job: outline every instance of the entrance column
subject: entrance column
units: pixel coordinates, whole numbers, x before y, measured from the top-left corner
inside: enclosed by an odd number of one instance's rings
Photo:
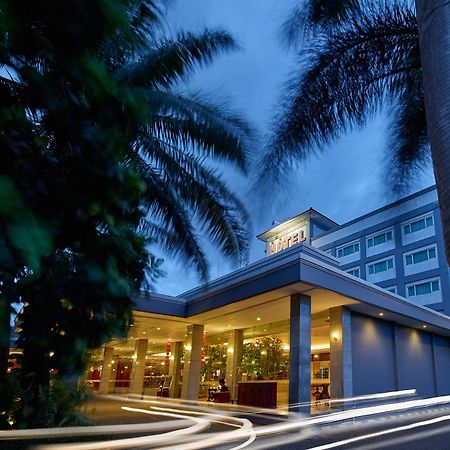
[[[197,400],[199,391],[201,365],[202,347],[204,327],[203,325],[194,324],[187,327],[187,336],[185,348],[184,366],[181,398],[189,400]]]
[[[311,297],[301,294],[295,294],[290,296],[290,339],[289,372],[289,403],[291,411],[310,413],[310,409],[309,404],[311,400]],[[306,403],[300,407],[300,403]]]
[[[109,383],[111,375],[114,350],[114,347],[105,347],[104,351],[104,355],[102,369],[99,386],[98,392],[101,394],[107,394],[109,391]]]
[[[170,385],[170,397],[175,398],[179,398],[179,390],[180,372],[182,349],[182,342],[174,342],[172,345],[172,355],[173,359],[171,362],[169,373],[172,377]]]
[[[332,400],[344,398],[353,397],[352,372],[351,329],[351,311],[345,307],[330,308],[330,395]]]
[[[243,340],[243,330],[239,329],[229,331],[228,336],[228,343],[226,367],[226,372],[225,383],[228,387],[230,391],[232,401],[237,400],[238,374],[238,369],[241,363]]]
[[[146,363],[146,358],[148,346],[148,339],[137,339],[135,346],[135,352],[133,356],[133,361],[131,377],[130,386],[130,393],[138,394],[142,394],[144,390],[144,378]]]

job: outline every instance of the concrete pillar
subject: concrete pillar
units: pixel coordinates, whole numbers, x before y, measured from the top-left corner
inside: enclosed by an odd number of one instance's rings
[[[330,308],[330,395],[332,400],[351,397],[353,396],[352,373],[351,329],[351,312],[345,307]],[[342,408],[342,403],[338,405]]]
[[[103,364],[102,369],[99,388],[98,392],[101,394],[107,394],[109,391],[109,383],[111,375],[112,369],[112,364],[114,351],[114,347],[105,347],[104,352]]]
[[[187,336],[185,348],[184,366],[181,399],[197,400],[198,398],[200,380],[201,360],[204,325],[188,325],[187,332]]]
[[[311,297],[301,294],[293,294],[290,299],[290,346],[289,379],[289,402],[291,411],[300,411],[310,414],[310,407],[305,405],[299,407],[299,403],[309,404],[311,397]]]
[[[227,353],[226,372],[225,383],[228,387],[230,391],[232,401],[237,400],[238,376],[238,369],[241,363],[243,342],[243,330],[237,330],[230,330],[228,334],[228,346]]]
[[[135,344],[135,351],[133,357],[133,361],[130,384],[130,393],[137,394],[142,394],[144,390],[144,378],[146,363],[146,358],[148,346],[148,339],[138,339]]]
[[[172,342],[172,355],[171,363],[169,371],[169,374],[172,378],[170,386],[170,397],[175,398],[179,398],[179,388],[180,374],[181,364],[182,346],[182,342]]]

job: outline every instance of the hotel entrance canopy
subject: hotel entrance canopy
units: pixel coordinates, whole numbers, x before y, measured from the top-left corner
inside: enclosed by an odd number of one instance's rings
[[[155,293],[142,295],[135,299],[136,316],[141,318],[162,315],[180,319],[179,323],[199,323],[208,324],[208,331],[223,331],[238,312],[246,312],[240,315],[239,327],[254,326],[256,317],[270,317],[271,321],[289,319],[289,299],[292,294],[303,294],[312,298],[311,311],[314,315],[338,306],[345,306],[354,312],[397,323],[404,326],[428,331],[444,336],[450,336],[450,318],[431,309],[411,303],[407,299],[339,270],[339,263],[337,259],[305,243],[302,243],[254,263],[185,293],[178,297],[173,297]]]

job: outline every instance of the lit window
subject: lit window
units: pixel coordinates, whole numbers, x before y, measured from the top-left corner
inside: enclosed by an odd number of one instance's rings
[[[337,256],[340,257],[344,257],[356,253],[360,251],[359,244],[357,241],[356,243],[350,244],[337,249]]]
[[[438,291],[440,290],[439,280],[435,279],[437,280],[432,280],[411,285],[407,287],[408,295],[410,297],[423,295]]]
[[[408,224],[404,225],[403,230],[404,230],[404,234],[411,234],[429,227],[433,226],[433,217],[431,214],[430,216],[424,217],[414,221]]]
[[[368,270],[369,274],[374,274],[386,271],[393,268],[394,267],[393,258],[391,258],[371,264],[368,265]]]
[[[379,234],[372,237],[368,238],[367,242],[368,248],[373,247],[384,243],[389,241],[393,239],[393,235],[392,231],[388,231]]]
[[[405,256],[406,265],[410,265],[415,264],[436,258],[436,249],[437,248],[433,247],[432,248],[426,249],[409,254]]]

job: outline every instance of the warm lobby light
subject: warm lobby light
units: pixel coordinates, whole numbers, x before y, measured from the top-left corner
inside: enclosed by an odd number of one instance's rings
[[[328,344],[324,344],[320,345],[315,345],[311,346],[311,350],[325,350],[330,349],[330,345]]]
[[[262,319],[259,317],[258,316],[256,320],[259,321]]]
[[[227,350],[228,353],[232,354],[234,350],[232,347],[229,347]]]
[[[193,348],[189,345],[185,345],[185,347],[184,347],[186,351],[191,351],[192,349]]]
[[[336,341],[339,339],[339,333],[337,332],[333,332],[331,336],[332,336],[333,340]]]

